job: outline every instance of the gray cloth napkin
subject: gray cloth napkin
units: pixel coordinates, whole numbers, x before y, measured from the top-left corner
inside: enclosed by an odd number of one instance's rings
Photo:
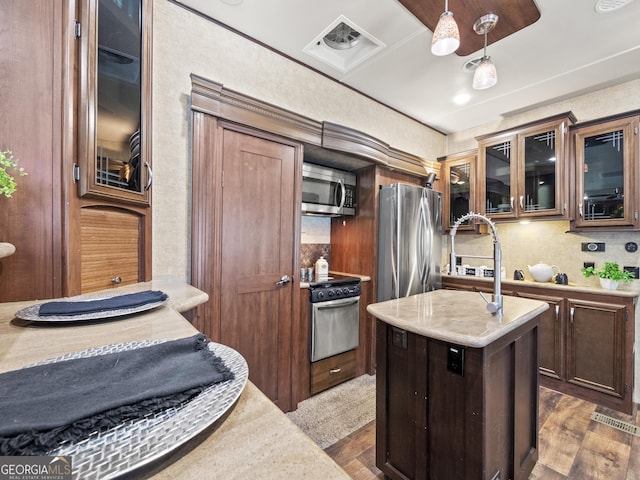
[[[109,415],[109,424],[117,424],[119,414],[130,420],[132,410],[136,411],[134,415],[140,417],[171,405],[172,397],[187,392],[192,396],[210,385],[233,378],[233,372],[208,347],[209,340],[201,334],[190,337],[132,350],[35,366],[0,374],[0,455],[12,454],[10,437],[23,435],[16,443],[22,444],[44,432],[73,426],[74,435],[81,437],[92,431],[104,415]],[[42,440],[35,438],[35,444]]]
[[[161,302],[169,298],[164,292],[148,290],[145,291],[119,295],[107,298],[81,301],[55,301],[43,303],[39,309],[39,315],[43,317],[48,316],[69,316],[92,313],[103,312],[140,307],[147,304]]]

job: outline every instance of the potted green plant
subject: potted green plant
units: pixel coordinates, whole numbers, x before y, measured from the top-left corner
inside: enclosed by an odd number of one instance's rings
[[[11,150],[7,150],[5,151],[0,151],[0,195],[10,198],[16,189],[16,183],[13,175],[23,176],[28,174],[22,167],[18,167],[18,162],[14,159]]]
[[[605,262],[604,267],[602,268],[595,268],[592,266],[582,268],[582,272],[585,277],[598,276],[600,280],[601,285],[603,288],[615,290],[617,288],[620,281],[632,281],[636,276],[631,272],[620,269],[618,263],[614,262]]]

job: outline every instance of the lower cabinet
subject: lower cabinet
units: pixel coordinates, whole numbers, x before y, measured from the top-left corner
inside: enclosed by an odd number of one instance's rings
[[[540,316],[540,346],[539,363],[540,385],[590,401],[629,414],[633,412],[633,357],[635,309],[635,297],[623,296],[595,290],[589,293],[560,286],[527,284],[517,285],[510,283],[506,288],[515,295],[548,302],[550,308]],[[443,285],[447,288],[475,289],[482,291],[487,288],[486,282],[460,277],[443,279]]]
[[[538,459],[538,376],[535,372],[538,348],[538,317],[482,348],[460,347],[393,327],[381,321],[377,322],[376,435],[376,464],[388,479],[400,480],[413,479],[433,480],[454,479],[466,480],[527,479]],[[462,352],[462,371],[451,371],[449,357],[452,348]]]
[[[605,394],[623,402],[630,386],[625,377],[625,365],[626,331],[628,311],[624,305],[609,303],[568,299],[569,315],[567,327],[566,381],[571,384]],[[627,345],[630,350],[633,345]],[[631,413],[630,407],[627,413]]]
[[[312,363],[311,370],[311,396],[355,377],[356,375],[356,350],[352,350],[347,352],[340,354]]]

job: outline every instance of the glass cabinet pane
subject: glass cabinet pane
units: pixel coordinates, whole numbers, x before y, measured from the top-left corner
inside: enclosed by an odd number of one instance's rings
[[[486,214],[505,213],[512,213],[511,197],[512,141],[506,141],[499,144],[490,145],[485,148],[485,182],[486,187],[485,204]]]
[[[449,193],[450,209],[450,225],[453,225],[457,219],[471,211],[471,163],[465,163],[459,165],[451,166],[450,171],[450,189]],[[466,220],[462,225],[469,225],[470,221]]]
[[[621,129],[605,133],[585,137],[584,142],[583,182],[583,213],[585,220],[624,218],[624,186],[625,182],[624,141],[624,131]]]
[[[141,57],[142,51],[141,0],[100,0],[98,7],[97,86],[96,149],[95,184],[139,192],[143,190],[142,175],[140,134],[141,120]]]
[[[520,193],[521,197],[521,208],[525,211],[532,211],[554,209],[556,205],[555,193],[556,187],[556,130],[551,130],[544,132],[524,137],[524,193]]]

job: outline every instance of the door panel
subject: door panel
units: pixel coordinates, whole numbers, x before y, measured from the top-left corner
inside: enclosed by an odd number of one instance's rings
[[[620,397],[624,395],[624,364],[625,306],[602,303],[574,301],[570,299],[570,327],[568,331],[568,344],[569,356],[567,361],[568,375],[568,381],[589,388]]]
[[[293,282],[276,285],[283,275],[292,276],[294,264],[295,160],[295,147],[229,130],[223,130],[223,175],[221,231],[222,241],[220,261],[221,279],[221,327],[220,342],[238,350],[248,362],[250,379],[271,399],[286,411],[290,402],[292,308],[293,304]]]

